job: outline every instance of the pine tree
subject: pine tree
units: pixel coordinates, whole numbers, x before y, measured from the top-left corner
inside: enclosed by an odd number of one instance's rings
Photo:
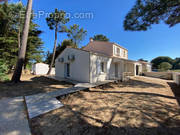
[[[137,31],[141,31],[141,30],[145,31],[149,28],[151,28],[151,25],[160,23],[160,21],[164,21],[165,23],[171,27],[176,25],[176,24],[180,23],[180,1],[178,0],[137,0],[136,3],[129,13],[127,15],[124,22],[124,29],[126,30]]]
[[[6,61],[6,65],[7,65],[9,70],[11,70],[13,68],[17,61],[18,52],[19,48],[19,33],[21,38],[22,33],[22,29],[24,24],[23,22],[24,20],[25,19],[20,17],[20,12],[25,12],[26,8],[26,7],[23,6],[22,3],[17,3],[13,4],[13,3],[10,4],[6,3],[2,3],[4,4],[0,4],[0,26],[4,29],[0,29],[0,59],[3,59],[1,60]],[[37,28],[39,27],[37,24],[33,23],[33,17],[31,17],[30,27],[29,31],[29,35],[27,43],[27,51],[26,51],[24,67],[25,67],[33,62],[41,62],[43,57],[42,55],[43,51],[42,50],[42,46],[43,42],[42,41],[39,37],[42,32]],[[13,17],[10,16],[13,15]],[[20,34],[19,32],[20,29]]]
[[[69,26],[71,27],[69,28],[67,36],[68,36],[71,41],[72,39],[72,41],[78,48],[79,43],[84,39],[87,34],[87,31],[82,28],[79,27],[79,25],[75,24],[73,26]]]
[[[67,30],[65,26],[65,25],[69,20],[70,19],[66,18],[66,12],[62,11],[63,10],[59,11],[57,10],[59,9],[55,9],[55,12],[51,13],[49,17],[46,18],[47,23],[50,29],[51,30],[55,30],[55,37],[54,44],[53,53],[52,57],[51,62],[48,73],[47,72],[48,76],[51,72],[52,67],[54,63],[55,55],[56,51],[57,37],[58,31],[59,33],[66,32]]]
[[[25,59],[26,50],[27,46],[27,43],[29,31],[30,22],[31,18],[32,4],[33,0],[28,0],[28,2],[26,10],[25,23],[24,22],[23,32],[22,36],[20,49],[18,55],[18,59],[17,61],[15,70],[13,75],[11,81],[16,83],[19,82],[20,82],[21,72],[22,74],[22,69]]]
[[[105,41],[106,42],[110,40],[105,36],[101,34],[97,34],[99,35],[95,35],[93,38],[94,41]]]

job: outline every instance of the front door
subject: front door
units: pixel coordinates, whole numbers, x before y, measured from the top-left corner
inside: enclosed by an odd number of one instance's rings
[[[118,63],[115,63],[115,77],[119,78],[118,77]]]
[[[65,70],[63,71],[65,71],[64,75],[66,76],[64,77],[70,77],[70,64],[69,63],[65,63]]]
[[[136,65],[136,75],[139,75],[139,67],[140,66]]]

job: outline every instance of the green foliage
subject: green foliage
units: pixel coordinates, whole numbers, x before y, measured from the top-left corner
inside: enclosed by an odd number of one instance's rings
[[[94,35],[93,40],[96,41],[105,41],[106,42],[110,40],[104,35],[100,34],[96,35]]]
[[[172,65],[174,61],[172,58],[164,56],[159,56],[161,57],[158,57],[154,59],[151,61],[152,65],[153,70],[154,69],[158,69],[158,66],[163,62],[167,62],[171,64]]]
[[[159,71],[166,71],[171,69],[172,67],[172,65],[170,63],[166,62],[162,62],[162,64],[161,62],[159,66],[158,64],[158,67]]]
[[[180,62],[178,63],[174,66],[174,69],[180,69]]]
[[[173,69],[180,69],[180,58],[175,58],[173,66]]]
[[[6,61],[6,65],[7,65],[9,70],[11,70],[14,66],[16,64],[18,53],[19,48],[18,39],[19,31],[21,36],[22,35],[22,31],[24,19],[23,17],[20,17],[20,12],[25,12],[26,7],[23,6],[22,3],[12,3],[10,4],[6,3],[2,3],[4,4],[0,4],[0,28],[1,26],[0,33],[0,59],[3,59],[1,60]],[[42,41],[39,37],[42,32],[43,31],[38,30],[38,28],[37,24],[33,23],[33,16],[31,19],[29,35],[27,45],[27,51],[25,59],[25,65],[24,65],[26,68],[26,65],[31,63],[34,61],[42,61],[42,55],[43,51],[42,50],[42,46],[43,42]]]
[[[81,41],[84,40],[85,36],[87,35],[87,31],[82,28],[79,28],[79,25],[75,24],[72,26],[70,26],[70,29],[68,31],[67,37],[68,36],[71,41],[72,39],[73,44],[74,43],[77,47]]]
[[[148,60],[144,60],[143,58],[142,58],[137,61],[148,62]]]
[[[57,37],[58,31],[59,33],[66,32],[68,31],[65,25],[69,20],[70,19],[66,18],[66,12],[62,11],[63,10],[58,11],[58,9],[55,9],[55,12],[51,13],[49,17],[46,18],[46,21],[48,25],[51,30],[55,30],[55,35],[54,46],[52,55],[48,73],[47,74],[49,75],[51,71],[52,67],[54,64],[56,52]],[[50,54],[47,55],[51,56]]]
[[[77,46],[70,40],[64,40],[60,45],[59,43],[56,49],[55,58],[55,59],[60,55],[67,46],[69,46],[73,48],[77,48]],[[44,61],[45,63],[50,64],[51,63],[51,59],[53,54],[48,51],[46,54],[46,60]]]
[[[66,18],[66,12],[62,10],[58,11],[58,9],[55,9],[55,12],[52,12],[49,17],[46,18],[47,25],[49,26],[49,29],[54,30],[58,29],[57,30],[57,32],[66,32],[67,30],[67,29],[65,25],[69,20],[70,19]]]
[[[25,61],[25,67],[26,69],[26,65],[36,62],[34,63],[38,63],[44,61],[42,60],[43,56],[42,53],[43,55],[43,50],[41,49],[43,49],[42,45],[43,43],[40,37],[39,39],[40,34],[41,36],[42,31],[38,30],[38,26],[39,27],[37,24],[31,23],[30,25],[30,29],[28,38],[27,47]]]
[[[180,9],[180,1],[178,0],[137,0],[136,3],[129,13],[127,15],[125,18],[124,25],[124,29],[126,30],[137,31],[141,31],[141,30],[145,31],[149,28],[150,28],[152,24],[156,24],[160,23],[161,19],[163,21],[171,27],[179,23],[180,23],[180,13],[179,15]]]
[[[0,81],[5,81],[9,80],[9,79],[6,74],[7,74],[8,70],[8,68],[4,61],[2,60],[0,60]]]
[[[151,61],[152,65],[152,68],[155,69],[159,69],[159,65],[164,62],[167,62],[172,65],[171,69],[176,69],[174,70],[179,69],[180,69],[180,58],[177,58],[173,59],[169,57],[163,56],[159,56],[161,57],[158,57],[154,59]]]

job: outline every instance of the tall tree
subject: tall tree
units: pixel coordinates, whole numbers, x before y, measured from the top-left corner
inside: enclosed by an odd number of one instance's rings
[[[64,52],[63,51],[67,46],[71,46],[73,48],[77,48],[77,46],[71,41],[73,40],[64,40],[60,45],[59,43],[56,49],[55,58],[55,59],[62,53],[60,52]],[[48,51],[46,54],[46,56],[45,63],[50,64],[51,63],[51,59],[53,54]],[[55,60],[54,61],[55,63]]]
[[[30,25],[29,35],[27,43],[27,47],[26,54],[25,58],[24,67],[26,70],[26,66],[29,65],[30,65],[35,62],[42,62],[42,60],[43,54],[42,56],[43,50],[41,49],[43,49],[42,45],[43,43],[40,37],[39,39],[40,34],[41,36],[42,31],[40,30],[38,30],[39,25],[38,27],[38,25],[33,23],[32,21]]]
[[[106,42],[110,40],[106,37],[106,36],[102,34],[97,34],[99,35],[94,35],[93,40],[96,41],[105,41]]]
[[[1,26],[6,29],[0,29],[0,59],[3,59],[1,60],[6,61],[6,65],[7,65],[9,70],[11,70],[14,65],[16,64],[17,60],[18,53],[19,47],[19,39],[22,34],[23,22],[24,18],[22,17],[21,19],[20,14],[20,13],[25,12],[26,8],[20,3],[12,3],[10,4],[6,3],[2,3],[4,4],[0,4],[0,26]],[[39,26],[33,22],[33,17],[31,17],[31,19],[29,33],[25,58],[24,68],[26,68],[26,65],[28,65],[35,61],[42,61],[42,45],[43,43],[39,37],[42,32],[38,28]],[[15,17],[11,17],[12,14]],[[19,20],[20,17],[20,22]]]
[[[136,3],[129,13],[127,15],[125,18],[124,25],[124,29],[126,30],[137,31],[141,31],[141,30],[145,31],[149,28],[150,28],[152,24],[157,24],[161,21],[163,21],[168,25],[171,27],[179,23],[180,23],[180,0],[137,0]]]
[[[1,43],[0,50],[0,58],[4,60],[8,66],[8,68],[11,68],[13,64],[14,66],[16,62],[16,57],[18,49],[17,41],[18,41],[17,31],[18,31],[17,27],[19,24],[17,21],[19,17],[19,13],[21,10],[25,10],[25,9],[20,3],[14,4],[9,4],[6,2],[2,4],[0,4],[0,28],[1,26],[0,33],[0,45]],[[13,15],[14,17],[11,16]]]
[[[46,18],[47,23],[50,29],[51,30],[55,30],[55,37],[54,44],[53,53],[52,57],[51,62],[48,73],[47,74],[49,75],[51,73],[52,67],[54,63],[55,55],[56,51],[57,37],[58,32],[63,33],[61,32],[66,32],[67,30],[65,26],[65,25],[69,20],[70,19],[66,18],[66,12],[62,11],[63,10],[58,11],[58,9],[55,9],[55,12],[51,13],[49,17]]]
[[[27,8],[26,9],[25,22],[24,24],[22,37],[21,42],[20,50],[19,52],[18,59],[14,73],[11,80],[13,81],[11,82],[16,82],[14,83],[20,82],[21,72],[22,74],[22,68],[24,63],[26,51],[28,37],[29,29],[30,21],[31,17],[32,5],[33,0],[28,0]]]
[[[69,28],[67,36],[68,36],[71,41],[72,39],[73,44],[74,43],[77,47],[81,41],[84,40],[85,36],[87,35],[87,31],[82,28],[80,28],[80,26],[76,24],[72,25],[74,26],[70,26],[70,28]]]

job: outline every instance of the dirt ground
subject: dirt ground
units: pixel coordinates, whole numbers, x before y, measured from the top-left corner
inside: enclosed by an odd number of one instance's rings
[[[65,82],[60,82],[50,79],[47,78],[42,76],[28,75],[22,75],[21,79],[22,81],[21,83],[17,84],[13,84],[9,82],[0,82],[0,99],[10,97],[15,97],[19,96],[30,95],[34,94],[47,92],[52,91],[63,88],[72,87],[73,85],[69,83]]]
[[[180,88],[170,81],[149,78],[143,77],[136,77],[128,82],[113,83],[103,86],[91,89],[88,91],[83,91],[63,97],[58,99],[64,104],[64,107],[50,112],[46,114],[35,118],[31,120],[31,128],[33,135],[180,135],[180,107],[177,101],[179,98],[174,96],[174,92],[180,91]]]

